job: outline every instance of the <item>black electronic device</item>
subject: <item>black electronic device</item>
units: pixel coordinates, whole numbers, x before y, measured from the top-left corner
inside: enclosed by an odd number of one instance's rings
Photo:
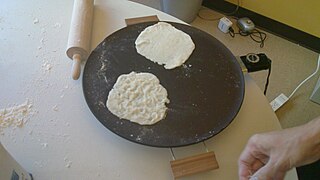
[[[254,72],[262,70],[266,70],[270,69],[271,65],[271,60],[263,53],[256,54],[254,53],[250,53],[244,56],[240,56],[241,61],[242,61],[247,69],[248,72]]]

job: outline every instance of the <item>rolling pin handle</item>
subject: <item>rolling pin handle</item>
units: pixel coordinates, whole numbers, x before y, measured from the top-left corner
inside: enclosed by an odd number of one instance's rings
[[[74,54],[72,58],[73,60],[72,73],[72,77],[75,81],[76,80],[79,78],[81,70],[81,56],[78,54]]]

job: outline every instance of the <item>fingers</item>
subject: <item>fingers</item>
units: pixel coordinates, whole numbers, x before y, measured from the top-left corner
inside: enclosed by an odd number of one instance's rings
[[[256,162],[253,163],[251,169],[251,175],[259,169],[264,166],[265,166],[265,163],[264,163],[257,159]]]
[[[256,135],[254,136],[252,136],[249,140],[245,148],[241,154],[239,158],[239,163],[251,164],[255,162],[256,161],[256,157],[255,156],[256,152],[259,152],[260,150],[259,151],[256,145]]]
[[[240,180],[244,179],[248,179],[246,178],[253,173],[251,173],[252,169],[252,163],[253,165],[256,160],[253,156],[252,157],[251,150],[248,149],[248,147],[247,146],[240,156],[238,163],[239,167],[239,171],[238,171],[240,179]]]
[[[272,172],[272,166],[271,168],[269,164],[265,165],[265,166],[261,168],[252,175],[249,180],[253,180],[257,179],[262,180],[266,180],[273,179],[273,176],[270,174],[272,174],[271,170]]]
[[[299,127],[284,129],[284,130],[254,135],[249,140],[244,150],[241,154],[238,162],[239,166],[239,176],[240,180],[244,179],[248,179],[252,172],[253,174],[251,179],[256,179],[260,180],[269,179],[281,180],[285,177],[286,171],[297,165],[302,165],[320,158],[320,139],[319,141],[320,133],[320,119],[317,121],[311,121],[314,123],[309,123],[306,125]]]
[[[263,180],[267,180],[271,179],[276,180],[283,180],[285,176],[286,172],[280,170],[271,163],[268,163],[257,171],[251,176],[249,180],[256,180],[254,179]]]
[[[259,169],[265,165],[265,164],[260,161],[261,160],[256,159],[256,161],[251,164],[247,164],[245,163],[241,164],[240,162],[239,167],[239,174],[240,180],[248,180],[248,178],[252,176],[252,174],[256,172]]]
[[[248,176],[252,175],[252,173],[253,173],[266,164],[269,158],[269,156],[263,153],[259,147],[260,147],[259,142],[259,135],[253,135],[249,140],[245,148],[241,154],[238,161],[239,169],[238,174],[239,172],[239,177],[245,177],[245,179],[248,179]]]

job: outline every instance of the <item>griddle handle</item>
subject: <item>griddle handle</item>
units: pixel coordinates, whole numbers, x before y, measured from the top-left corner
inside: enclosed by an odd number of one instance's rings
[[[182,177],[191,175],[199,173],[216,169],[220,168],[219,167],[218,163],[215,157],[215,155],[213,151],[209,151],[209,152],[181,159],[170,161],[172,171],[175,179]]]

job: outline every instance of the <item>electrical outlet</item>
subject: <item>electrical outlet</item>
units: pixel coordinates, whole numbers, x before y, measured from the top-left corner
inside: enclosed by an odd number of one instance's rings
[[[282,93],[271,102],[270,103],[271,106],[274,111],[275,112],[288,101],[288,97],[286,96]]]

